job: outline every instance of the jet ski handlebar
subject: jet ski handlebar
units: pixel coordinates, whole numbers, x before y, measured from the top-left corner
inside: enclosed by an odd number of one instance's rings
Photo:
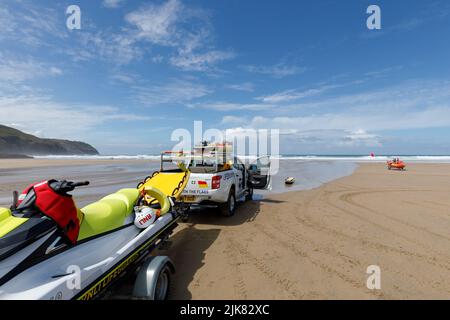
[[[81,186],[86,186],[90,184],[90,182],[89,181],[86,181],[82,182],[69,182],[71,185],[72,186],[75,188]]]
[[[65,194],[68,192],[72,191],[76,188],[82,186],[86,186],[90,184],[90,182],[89,181],[77,182],[63,180],[61,181],[54,180],[54,181],[49,182],[50,187],[56,192],[61,194]]]

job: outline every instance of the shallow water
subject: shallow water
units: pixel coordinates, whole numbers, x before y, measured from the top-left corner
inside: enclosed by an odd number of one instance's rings
[[[49,179],[63,179],[75,181],[90,181],[90,185],[78,189],[73,193],[79,206],[83,206],[104,196],[120,189],[134,187],[147,176],[159,168],[159,161],[150,160],[145,163],[140,162],[102,164],[79,166],[61,166],[6,170],[0,171],[0,206],[10,206],[12,197],[12,190],[22,191],[32,182],[37,182]],[[279,172],[272,177],[272,190],[255,192],[255,199],[271,194],[299,190],[306,190],[311,189],[338,178],[351,174],[358,165],[351,162],[298,160],[280,160]],[[296,181],[294,185],[288,186],[283,181],[289,176],[295,177]]]
[[[267,194],[273,194],[293,191],[313,189],[333,180],[352,174],[357,167],[357,164],[352,162],[330,161],[295,160],[287,159],[285,160],[280,160],[279,167],[279,172],[272,177],[272,189],[268,191],[259,191],[256,193],[260,195]],[[292,185],[286,185],[284,180],[288,177],[294,177],[296,182]]]

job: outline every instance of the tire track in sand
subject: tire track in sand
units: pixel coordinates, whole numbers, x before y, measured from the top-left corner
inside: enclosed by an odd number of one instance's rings
[[[347,240],[375,250],[380,250],[386,253],[400,254],[406,257],[410,258],[412,257],[430,264],[436,267],[439,267],[450,271],[450,264],[440,263],[436,262],[435,257],[429,256],[415,252],[413,252],[384,244],[367,239],[358,238],[332,228],[320,224],[320,222],[316,221],[312,218],[305,215],[300,217],[294,212],[290,212],[294,219],[306,227],[316,231],[331,235],[340,240]],[[308,211],[310,200],[304,207],[305,211]],[[336,208],[340,211],[349,214],[346,210],[340,208]],[[397,233],[396,236],[400,236]]]
[[[398,232],[391,229],[385,226],[359,214],[357,214],[343,208],[336,204],[337,200],[326,199],[325,201],[329,206],[334,208],[345,214],[352,216],[367,223],[367,224],[375,226],[386,232],[393,234],[397,237],[407,241],[415,244],[423,248],[429,252],[434,252],[435,254],[442,255],[442,252],[437,252],[431,247],[425,245],[416,239],[414,238],[407,237],[398,233]],[[353,206],[351,203],[347,203],[348,205]],[[333,194],[333,192],[330,192],[329,195]],[[335,192],[338,193],[343,193],[341,192]]]
[[[450,241],[450,238],[438,233],[433,232],[425,228],[414,225],[407,222],[401,219],[395,218],[378,211],[372,209],[366,206],[360,204],[355,201],[354,198],[359,195],[378,193],[375,191],[368,191],[364,192],[350,192],[342,194],[339,198],[344,202],[357,207],[368,211],[375,214],[380,215],[386,218],[414,229],[419,230],[423,232],[445,240]],[[412,192],[411,190],[407,192]],[[392,192],[398,192],[397,191]]]
[[[229,244],[231,248],[237,250],[241,255],[245,256],[247,260],[253,265],[269,279],[290,295],[291,298],[296,299],[301,299],[305,295],[292,288],[295,284],[294,282],[284,277],[274,270],[265,262],[260,258],[252,254],[252,253],[239,243],[232,239],[230,239]]]
[[[306,259],[329,275],[335,275],[348,284],[357,289],[361,289],[365,288],[365,282],[363,283],[354,279],[346,274],[339,271],[329,265],[312,258],[307,252],[302,250],[298,247],[293,244],[296,243],[300,243],[304,240],[297,237],[289,237],[289,235],[286,235],[286,229],[280,229],[280,233],[277,233],[288,237],[290,241],[283,240],[278,237],[274,234],[267,230],[265,226],[259,223],[254,223],[254,226],[261,232],[274,242],[276,242],[281,246],[286,248],[293,253]],[[384,293],[373,292],[369,293],[377,297],[387,298]]]
[[[241,271],[239,265],[238,257],[233,247],[230,243],[227,243],[226,249],[225,251],[227,255],[228,259],[227,260],[228,262],[231,266],[234,272],[233,273],[233,278],[234,282],[233,285],[235,292],[237,295],[237,299],[241,299],[246,300],[248,295],[247,296],[247,291],[244,279]]]

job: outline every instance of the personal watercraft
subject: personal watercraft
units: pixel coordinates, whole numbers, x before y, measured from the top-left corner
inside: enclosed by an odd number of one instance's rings
[[[177,201],[188,179],[189,172],[183,172],[184,182],[172,180],[164,186],[166,193],[160,190],[154,185],[139,189],[123,189],[81,209],[77,208],[69,192],[80,186],[88,185],[88,182],[77,183],[65,181],[50,180],[29,186],[20,196],[15,191],[13,203],[10,209],[0,208],[0,299],[91,299],[100,297],[119,279],[129,271],[134,270],[147,260],[151,251],[167,239],[177,225],[177,221],[184,213],[183,205]],[[155,298],[166,298],[169,273],[173,271],[173,266],[169,259],[156,259],[145,265],[161,272],[165,287],[161,289],[160,279],[150,285],[140,284],[140,288],[148,291],[151,286]]]
[[[398,159],[394,159],[396,160],[391,160],[387,162],[388,171],[389,170],[394,169],[401,170],[405,170],[405,169],[406,166],[404,162]]]

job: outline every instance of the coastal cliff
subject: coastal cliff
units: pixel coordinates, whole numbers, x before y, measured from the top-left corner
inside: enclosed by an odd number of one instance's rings
[[[0,125],[0,157],[8,157],[22,155],[96,155],[100,153],[92,146],[83,142],[58,139],[47,139],[39,138],[35,136],[7,126]]]

